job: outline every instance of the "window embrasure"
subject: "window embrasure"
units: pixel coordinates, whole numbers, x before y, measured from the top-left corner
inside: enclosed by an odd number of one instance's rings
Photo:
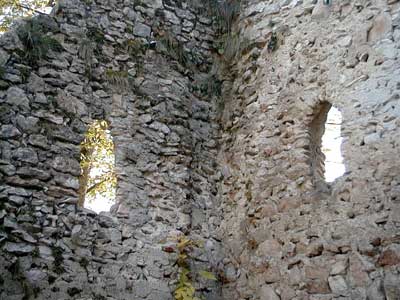
[[[334,107],[328,102],[323,102],[317,109],[312,122],[310,125],[310,143],[311,167],[315,184],[318,186],[319,183],[326,182],[332,182],[337,178],[343,175],[345,171],[345,167],[343,163],[343,158],[341,152],[341,147],[342,141],[341,132],[342,116],[339,110]]]
[[[114,148],[114,144],[106,121],[102,120],[95,120],[89,127],[81,146],[81,174],[80,181],[79,206],[87,208],[97,212],[105,211],[109,211],[111,207],[115,202],[116,192],[116,185],[117,181],[114,167],[115,163]]]

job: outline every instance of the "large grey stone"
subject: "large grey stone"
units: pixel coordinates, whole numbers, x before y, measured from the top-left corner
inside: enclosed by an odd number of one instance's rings
[[[33,164],[37,164],[38,162],[38,157],[36,152],[31,148],[18,148],[13,155],[13,158],[18,161],[25,162]]]
[[[389,13],[382,13],[375,18],[373,23],[373,27],[369,30],[368,40],[372,42],[375,42],[386,37],[387,34],[392,31],[392,21],[391,17]]]
[[[21,135],[21,133],[17,128],[12,125],[2,125],[0,129],[0,138],[6,139],[11,138],[15,138]]]
[[[400,299],[400,279],[397,275],[393,273],[388,270],[385,275],[384,282],[384,289],[386,297],[387,300],[391,300]]]
[[[331,289],[333,293],[340,295],[346,295],[348,292],[348,287],[346,282],[343,276],[337,275],[339,276],[330,276],[328,279],[329,286]]]
[[[29,77],[28,86],[28,90],[31,92],[43,92],[45,88],[45,83],[43,79],[34,73],[31,73],[31,76]]]
[[[11,86],[7,91],[6,103],[20,107],[25,108],[29,108],[29,100],[25,92],[20,88],[16,86]]]
[[[7,252],[16,254],[17,255],[25,255],[31,253],[35,248],[35,247],[29,244],[19,243],[7,242],[4,247],[4,248]]]
[[[135,23],[133,33],[138,36],[141,37],[150,37],[151,29],[148,25],[141,23]]]
[[[66,157],[57,156],[52,162],[52,167],[56,170],[60,172],[62,172],[69,173],[73,175],[78,176],[80,175],[80,166],[78,161],[70,158]]]
[[[280,300],[279,296],[276,293],[272,287],[272,286],[265,285],[261,287],[259,293],[260,300]]]

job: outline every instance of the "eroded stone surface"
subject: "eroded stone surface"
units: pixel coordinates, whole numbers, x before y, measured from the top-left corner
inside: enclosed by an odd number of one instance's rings
[[[50,28],[49,35],[60,41],[64,51],[49,53],[48,57],[31,66],[17,60],[15,49],[23,49],[15,28],[0,38],[0,63],[6,67],[0,93],[0,165],[1,269],[0,299],[27,299],[34,296],[38,299],[171,299],[178,273],[176,254],[163,251],[163,246],[179,234],[187,234],[206,243],[206,250],[197,252],[196,270],[221,267],[222,256],[220,242],[216,229],[221,219],[217,210],[216,183],[219,177],[216,165],[217,126],[213,100],[195,91],[194,76],[207,77],[212,61],[210,50],[214,35],[210,19],[199,5],[192,7],[173,1],[88,1],[59,1],[51,17],[40,16],[35,19]],[[117,202],[111,212],[97,214],[77,206],[80,146],[87,127],[94,119],[106,119],[109,123],[115,146],[118,181]],[[190,67],[169,53],[175,49],[163,49],[162,38],[166,35],[180,41],[185,56],[196,59]],[[218,284],[200,281],[195,286],[207,297],[219,298]],[[128,83],[121,87],[106,76],[113,72],[129,75],[120,79]],[[196,210],[199,217],[196,227],[191,230],[192,210]]]
[[[230,75],[225,84],[221,144],[219,156],[223,179],[219,192],[222,197],[223,220],[220,228],[222,236],[229,273],[234,273],[230,265],[241,275],[224,286],[224,299],[263,299],[261,295],[268,298],[272,289],[281,299],[382,299],[395,296],[397,291],[386,292],[383,286],[384,279],[399,281],[397,255],[399,224],[394,212],[399,210],[398,196],[391,197],[399,184],[396,174],[399,130],[397,120],[399,116],[398,99],[398,38],[397,15],[400,4],[396,1],[321,1],[250,1],[242,3],[241,14],[233,30],[240,33],[241,41],[250,46],[231,63]],[[343,116],[342,133],[344,140],[342,148],[347,173],[328,186],[317,183],[313,176],[310,151],[312,147],[311,127],[318,108],[323,101],[329,102],[340,110]],[[279,275],[279,280],[270,277],[268,269]]]

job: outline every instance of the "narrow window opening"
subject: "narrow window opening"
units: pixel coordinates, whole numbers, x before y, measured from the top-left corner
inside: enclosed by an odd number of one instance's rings
[[[345,173],[345,167],[343,163],[343,157],[341,151],[341,146],[343,138],[341,136],[341,132],[342,116],[339,110],[332,106],[327,115],[327,120],[325,124],[325,132],[322,138],[322,151],[325,156],[325,180],[328,182],[333,182],[337,178],[341,176]]]
[[[80,181],[79,206],[90,209],[98,213],[104,211],[109,211],[111,207],[115,202],[116,192],[116,177],[114,167],[115,163],[114,144],[106,121],[102,120],[95,120],[89,127],[81,146],[81,174]]]
[[[323,102],[317,109],[314,119],[310,125],[310,140],[311,166],[315,185],[317,186],[321,183],[328,182],[332,182],[337,178],[343,175],[345,171],[345,169],[341,152],[341,145],[342,141],[341,132],[342,116],[339,110],[332,106],[327,102]]]

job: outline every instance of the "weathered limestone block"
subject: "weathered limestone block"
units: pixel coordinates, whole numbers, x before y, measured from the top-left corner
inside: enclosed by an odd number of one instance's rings
[[[25,93],[22,89],[15,86],[12,86],[14,87],[10,87],[7,91],[7,94],[6,103],[16,106],[20,108],[25,109],[29,108],[29,100]]]
[[[387,34],[392,32],[392,19],[390,14],[386,13],[383,13],[375,17],[372,27],[369,32],[368,36],[368,40],[372,42],[375,42],[382,39],[386,37]]]

